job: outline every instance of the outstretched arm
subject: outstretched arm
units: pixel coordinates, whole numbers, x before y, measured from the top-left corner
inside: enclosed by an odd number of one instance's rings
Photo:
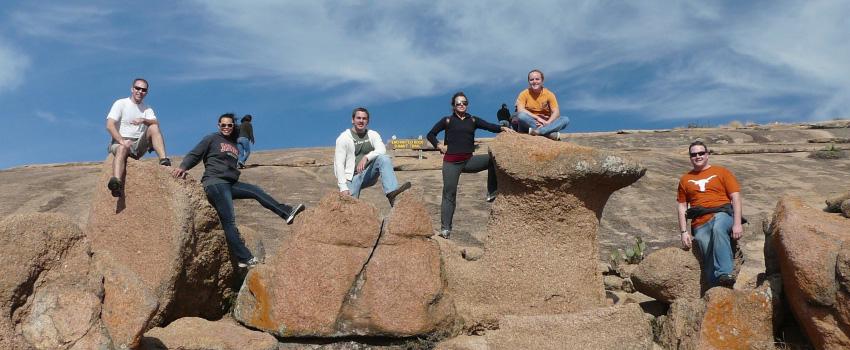
[[[212,135],[210,135],[201,140],[184,158],[179,167],[174,168],[171,174],[175,177],[185,177],[185,173],[199,163],[205,157],[209,150],[209,146],[212,140]]]

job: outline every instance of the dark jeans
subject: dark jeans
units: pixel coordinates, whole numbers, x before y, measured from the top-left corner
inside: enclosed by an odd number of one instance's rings
[[[240,182],[232,183],[222,183],[209,185],[204,187],[208,199],[217,212],[224,231],[229,248],[239,261],[247,261],[253,257],[251,253],[242,241],[236,223],[235,212],[233,203],[233,199],[255,199],[264,207],[270,210],[284,219],[288,217],[292,209],[290,206],[278,202],[259,187],[254,185]]]
[[[487,155],[476,155],[466,161],[457,163],[443,162],[442,172],[443,180],[443,187],[441,209],[441,229],[446,229],[451,230],[453,217],[456,205],[457,188],[459,179],[461,173],[475,173],[488,169],[487,189],[488,193],[492,193],[496,191],[497,187],[497,181],[495,173],[495,164],[489,154]]]

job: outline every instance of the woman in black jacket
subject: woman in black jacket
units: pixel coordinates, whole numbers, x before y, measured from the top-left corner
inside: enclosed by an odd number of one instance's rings
[[[482,129],[497,133],[505,131],[514,133],[512,129],[489,123],[468,113],[468,100],[463,92],[458,92],[453,95],[451,102],[453,113],[439,120],[427,135],[428,141],[444,155],[442,168],[443,182],[443,187],[441,207],[441,225],[440,236],[448,238],[451,233],[453,216],[456,204],[457,185],[461,173],[475,173],[488,169],[487,195],[486,199],[489,203],[495,199],[497,190],[494,162],[489,154],[473,155],[475,130]],[[435,135],[445,130],[444,144],[439,144]]]
[[[292,223],[295,216],[305,208],[303,204],[298,204],[290,206],[278,202],[258,186],[238,181],[241,172],[237,169],[237,164],[239,152],[236,143],[238,134],[235,130],[235,116],[231,113],[221,115],[218,119],[219,131],[207,136],[189,152],[179,166],[172,171],[172,175],[176,177],[184,177],[186,172],[203,160],[205,167],[204,173],[201,180],[208,199],[218,214],[230,249],[237,259],[239,267],[252,267],[259,263],[242,241],[236,223],[233,199],[255,199],[263,206],[283,218],[288,224]]]

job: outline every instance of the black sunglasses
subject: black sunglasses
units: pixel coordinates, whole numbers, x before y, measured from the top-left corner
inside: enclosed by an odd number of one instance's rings
[[[148,88],[145,88],[137,86],[133,86],[134,89],[138,91],[145,92],[149,91],[148,90]]]
[[[227,124],[223,123],[218,125],[222,128],[226,128],[228,127],[230,128],[234,127],[234,124],[233,123],[229,123]]]
[[[456,105],[454,106],[461,106],[459,105],[468,106],[468,101],[462,101],[454,104]]]
[[[706,151],[703,151],[699,152],[689,153],[690,155],[690,157],[704,156],[707,152]]]

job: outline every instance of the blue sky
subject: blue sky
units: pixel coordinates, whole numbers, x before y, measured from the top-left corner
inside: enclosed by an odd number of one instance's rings
[[[471,113],[492,120],[501,103],[511,104],[526,85],[526,72],[537,67],[546,73],[545,85],[556,93],[563,113],[571,118],[570,131],[577,132],[727,123],[732,120],[759,122],[823,120],[850,116],[850,1],[483,1],[255,1],[147,1],[143,2],[87,1],[8,1],[0,4],[0,103],[7,132],[0,142],[0,170],[24,164],[103,160],[106,156],[105,116],[114,100],[128,96],[132,77],[141,76],[151,81],[147,101],[160,117],[169,154],[183,154],[214,128],[220,113],[253,114],[258,150],[332,145],[337,134],[350,125],[350,110],[365,105],[372,113],[371,127],[386,137],[424,135],[440,116],[450,113],[449,97],[459,89],[468,93]]]

